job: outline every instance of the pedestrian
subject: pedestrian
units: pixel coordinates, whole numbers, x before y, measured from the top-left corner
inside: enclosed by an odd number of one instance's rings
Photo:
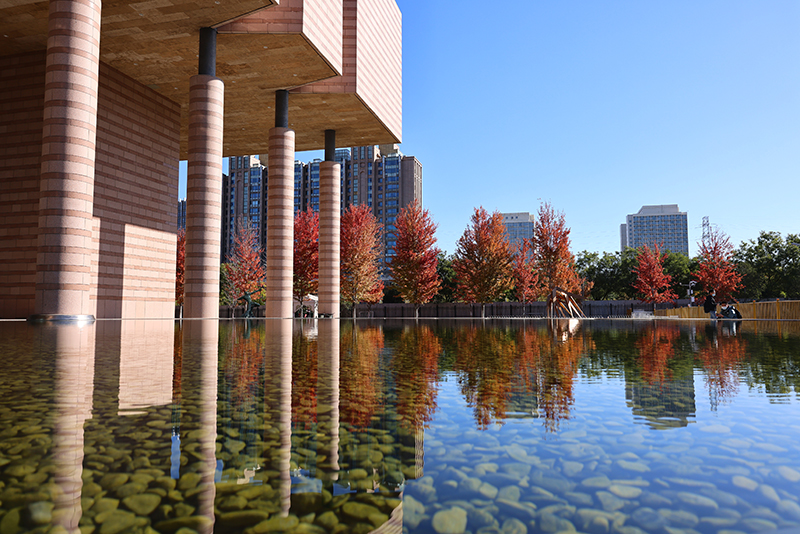
[[[716,310],[715,291],[710,294],[706,296],[704,304],[704,311],[709,314],[711,319],[717,319]]]

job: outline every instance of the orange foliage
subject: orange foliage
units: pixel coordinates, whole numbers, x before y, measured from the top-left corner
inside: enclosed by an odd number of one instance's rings
[[[452,264],[458,284],[457,291],[460,299],[467,302],[484,303],[498,301],[511,286],[511,252],[502,215],[495,211],[491,216],[481,207],[476,209],[471,219],[472,223],[458,240],[456,252]]]
[[[401,210],[396,219],[396,240],[395,255],[392,259],[391,266],[394,285],[405,302],[416,304],[417,313],[419,306],[428,302],[438,293],[441,283],[437,270],[439,249],[435,246],[436,240],[434,234],[437,227],[431,218],[428,210],[423,210],[420,204],[416,200]]]
[[[592,283],[586,281],[579,276],[575,268],[575,259],[570,250],[570,229],[566,226],[565,217],[562,212],[556,212],[549,203],[545,202],[540,207],[534,231],[535,257],[535,262],[541,288],[539,296],[545,296],[551,293],[553,289],[557,287],[570,293],[586,295],[591,288]]]
[[[383,295],[383,283],[380,278],[380,257],[382,253],[382,245],[380,241],[382,226],[373,215],[369,207],[365,205],[350,205],[341,217],[341,267],[340,272],[341,282],[341,300],[343,304],[355,307],[360,302],[379,302]]]
[[[731,300],[735,292],[743,287],[741,283],[742,278],[733,265],[733,247],[728,236],[718,228],[712,228],[708,238],[699,243],[700,251],[700,264],[694,276],[702,286],[707,295],[716,290],[716,302]]]

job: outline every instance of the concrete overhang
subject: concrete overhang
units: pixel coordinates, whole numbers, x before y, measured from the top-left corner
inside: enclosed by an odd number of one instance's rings
[[[100,60],[182,106],[181,160],[187,158],[189,79],[197,73],[199,28],[216,27],[219,33],[217,44],[217,75],[225,84],[224,155],[267,153],[268,130],[274,123],[274,94],[277,89],[293,89],[290,99],[290,125],[296,132],[296,150],[310,150],[324,147],[324,129],[337,129],[337,146],[346,146],[400,142],[401,132],[401,16],[394,0],[204,0],[146,0],[141,2],[103,1]],[[46,50],[49,1],[0,0],[0,49],[4,55]]]

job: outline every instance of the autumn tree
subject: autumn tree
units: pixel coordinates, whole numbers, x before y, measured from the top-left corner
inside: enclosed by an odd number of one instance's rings
[[[294,221],[293,287],[293,296],[302,307],[304,297],[310,294],[314,294],[318,291],[319,247],[319,215],[309,207],[306,211],[296,213]]]
[[[382,251],[380,236],[382,228],[367,205],[354,206],[350,205],[341,218],[341,235],[340,272],[341,280],[340,284],[341,300],[345,305],[352,307],[354,319],[356,312],[355,307],[360,302],[379,302],[383,294],[383,283],[380,278],[380,258]]]
[[[182,306],[184,302],[185,264],[185,244],[186,238],[185,229],[181,229],[177,235],[176,275],[175,290],[175,296],[176,304]]]
[[[656,303],[674,301],[679,297],[670,289],[672,277],[664,272],[663,262],[667,255],[666,251],[662,253],[658,244],[651,249],[647,244],[638,249],[638,264],[634,269],[637,279],[633,287],[641,293],[643,302]]]
[[[428,210],[423,210],[418,201],[414,201],[401,210],[396,219],[396,241],[395,254],[392,259],[391,268],[394,285],[405,302],[413,303],[415,307],[415,317],[418,317],[420,306],[430,301],[437,293],[441,283],[437,272],[439,249],[435,246],[436,240],[434,236],[437,226],[432,220]]]
[[[533,254],[534,249],[532,240],[524,238],[517,244],[516,253],[512,262],[512,273],[517,299],[521,302],[527,302],[536,298],[538,291],[538,274],[534,271]]]
[[[592,283],[586,283],[576,272],[575,259],[570,250],[570,230],[566,225],[564,212],[556,212],[549,203],[545,202],[540,207],[536,224],[534,229],[535,263],[540,283],[541,291],[540,296],[548,295],[556,287],[571,293],[582,294],[588,293]]]
[[[699,243],[700,251],[700,263],[694,277],[702,286],[706,294],[717,293],[716,300],[719,302],[731,299],[736,291],[742,287],[741,276],[736,270],[732,261],[733,257],[733,247],[728,236],[718,228],[712,227],[708,236]]]
[[[235,306],[237,299],[247,293],[255,300],[259,297],[264,282],[265,272],[262,262],[262,248],[259,242],[259,236],[256,229],[237,222],[233,245],[228,256],[228,262],[224,266],[230,294],[227,296]]]
[[[490,217],[485,208],[476,208],[471,219],[472,223],[458,241],[453,261],[453,268],[456,274],[457,284],[457,294],[460,299],[469,302],[478,302],[482,304],[482,318],[484,315],[485,303],[497,301],[512,286],[511,267],[512,255],[506,235],[506,230],[501,213],[495,211]]]

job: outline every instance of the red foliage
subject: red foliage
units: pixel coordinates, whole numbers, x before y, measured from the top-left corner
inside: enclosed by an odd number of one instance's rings
[[[294,221],[293,287],[293,296],[301,304],[304,297],[310,294],[314,294],[318,291],[319,247],[319,215],[309,207],[307,211],[296,213]]]
[[[439,249],[435,246],[436,240],[434,236],[437,226],[432,220],[428,211],[423,209],[416,200],[400,211],[396,219],[396,243],[395,252],[391,265],[394,286],[405,301],[416,305],[417,311],[421,304],[429,302],[438,292],[441,283],[437,270]]]
[[[484,208],[476,208],[471,220],[473,225],[467,228],[458,242],[453,264],[457,282],[457,293],[460,299],[469,302],[493,302],[500,299],[511,286],[511,253],[502,216],[499,212],[494,212],[490,217]]]
[[[664,273],[663,262],[668,253],[661,253],[659,245],[655,245],[652,250],[648,245],[643,245],[638,251],[638,265],[634,269],[638,277],[633,287],[643,295],[642,300],[646,302],[654,303],[675,301],[678,297],[670,288],[672,277]]]
[[[703,287],[707,295],[716,291],[716,302],[731,300],[735,292],[743,287],[741,283],[742,276],[736,271],[732,262],[733,252],[733,247],[728,236],[717,228],[712,227],[709,237],[699,243],[700,249],[700,264],[697,271],[694,275],[696,279]]]
[[[343,303],[353,307],[360,302],[379,302],[383,295],[383,283],[380,278],[380,257],[382,252],[379,238],[382,228],[367,205],[354,206],[350,205],[341,218],[341,299]]]
[[[534,248],[532,240],[527,239],[522,239],[517,246],[516,254],[512,263],[512,274],[516,290],[517,298],[520,302],[527,302],[536,298],[538,291],[539,276],[534,270],[533,255]]]
[[[233,246],[226,265],[227,276],[232,292],[230,296],[233,302],[244,294],[253,292],[252,299],[257,299],[263,284],[265,273],[262,261],[262,249],[259,243],[259,235],[255,228],[237,224]]]
[[[564,214],[554,210],[548,202],[541,204],[538,214],[538,220],[534,228],[535,262],[541,287],[540,296],[545,296],[551,294],[552,290],[557,287],[569,292],[579,294],[587,294],[591,287],[591,283],[586,283],[577,273],[575,269],[575,259],[570,250],[570,229],[566,226]]]
[[[177,235],[177,246],[176,269],[175,300],[178,305],[183,305],[184,301],[185,268],[185,250],[186,234],[184,229],[180,229]]]

